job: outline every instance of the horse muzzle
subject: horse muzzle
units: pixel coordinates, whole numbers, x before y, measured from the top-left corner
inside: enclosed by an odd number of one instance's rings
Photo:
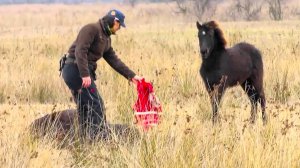
[[[203,58],[206,59],[207,59],[210,53],[210,49],[202,49],[204,50],[200,49],[202,50],[200,51]]]

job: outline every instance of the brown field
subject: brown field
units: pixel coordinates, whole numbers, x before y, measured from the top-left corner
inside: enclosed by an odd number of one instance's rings
[[[290,20],[276,22],[267,20],[252,22],[220,22],[228,42],[229,47],[240,41],[245,41],[253,44],[262,51],[265,71],[264,84],[267,102],[268,125],[263,126],[259,110],[256,125],[247,123],[250,116],[250,102],[239,86],[226,91],[220,110],[221,123],[213,127],[211,121],[211,108],[209,104],[209,98],[199,74],[200,60],[195,18],[184,16],[174,13],[174,4],[142,4],[133,8],[121,4],[71,5],[22,5],[0,6],[0,138],[0,167],[196,167],[300,167],[300,67],[300,20],[292,16]],[[90,22],[94,22],[112,7],[121,8],[126,15],[127,28],[120,31],[117,36],[112,37],[113,45],[121,59],[132,69],[153,83],[157,94],[163,104],[163,122],[149,133],[129,142],[117,138],[112,142],[101,142],[78,144],[71,144],[67,147],[61,148],[59,142],[47,137],[39,140],[32,139],[27,131],[27,127],[35,119],[51,112],[76,107],[70,100],[70,94],[58,72],[58,60],[75,38],[81,26]],[[133,125],[133,117],[132,106],[136,98],[136,91],[124,78],[111,69],[104,60],[99,60],[96,83],[107,108],[107,120],[112,123],[124,123]]]

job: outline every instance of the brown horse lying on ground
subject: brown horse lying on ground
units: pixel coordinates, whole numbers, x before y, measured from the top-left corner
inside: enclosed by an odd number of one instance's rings
[[[76,126],[77,120],[78,114],[77,116],[77,111],[74,109],[67,109],[69,110],[65,110],[48,114],[44,116],[33,121],[30,126],[30,130],[31,134],[35,137],[42,137],[46,136],[46,135],[59,141],[73,141],[76,135],[75,132],[80,127]],[[108,124],[109,135],[108,135],[110,139],[114,135],[121,139],[124,138],[130,138],[130,136],[135,137],[138,133],[138,131],[134,128],[130,127],[129,125],[115,124]]]
[[[49,114],[47,114],[44,116],[33,121],[31,125],[30,126],[30,130],[33,135],[37,137],[42,137],[48,135],[52,137],[59,139],[57,140],[61,140],[68,134],[70,134],[73,138],[74,131],[73,133],[72,129],[75,125],[75,118],[77,117],[76,112],[76,110],[73,110],[69,109],[71,110],[66,110]]]
[[[260,51],[252,45],[247,43],[239,43],[230,48],[226,48],[226,41],[221,30],[215,21],[211,21],[203,24],[196,23],[198,30],[198,35],[201,55],[202,57],[202,64],[200,69],[200,73],[206,88],[210,96],[212,105],[213,117],[213,123],[217,122],[218,111],[218,107],[223,94],[227,88],[237,85],[240,85],[247,94],[251,103],[251,122],[254,123],[256,118],[257,108],[257,104],[260,103],[262,110],[262,118],[265,125],[267,122],[267,115],[265,112],[266,101],[263,86],[263,66],[262,57]]]

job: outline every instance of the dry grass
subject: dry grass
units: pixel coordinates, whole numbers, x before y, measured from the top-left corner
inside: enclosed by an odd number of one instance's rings
[[[213,127],[211,123],[211,111],[207,94],[198,72],[200,64],[197,31],[194,20],[174,15],[171,5],[140,5],[133,9],[127,6],[119,6],[127,15],[127,29],[122,29],[113,40],[113,46],[124,62],[137,72],[153,82],[157,94],[163,104],[163,123],[157,128],[132,142],[117,139],[113,142],[102,142],[88,143],[62,148],[57,142],[47,138],[38,141],[31,138],[26,129],[33,120],[52,111],[74,108],[74,104],[70,101],[70,94],[58,73],[58,59],[68,48],[82,25],[95,21],[113,5],[96,5],[69,6],[59,5],[36,5],[0,6],[0,68],[0,122],[0,151],[1,155],[0,164],[4,167],[300,167],[300,103],[299,98],[300,92],[299,61],[300,49],[300,21],[262,22],[220,22],[230,46],[241,41],[246,41],[255,45],[262,51],[265,69],[264,83],[267,100],[267,112],[271,122],[266,126],[262,126],[260,112],[256,125],[250,125],[247,120],[250,116],[250,104],[245,94],[238,87],[228,90],[223,100],[221,110],[221,124]],[[126,80],[111,69],[104,61],[100,60],[97,72],[98,76],[97,84],[107,107],[107,117],[110,122],[132,124],[133,118],[131,107],[136,97],[133,86],[128,85]]]

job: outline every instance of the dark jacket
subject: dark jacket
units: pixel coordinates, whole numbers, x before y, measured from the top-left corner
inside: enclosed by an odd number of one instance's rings
[[[110,66],[123,76],[128,79],[134,78],[135,73],[126,66],[118,57],[111,46],[111,39],[109,34],[105,32],[103,20],[99,20],[98,22],[89,24],[83,27],[80,31],[76,39],[69,49],[69,53],[70,57],[75,57],[78,66],[79,72],[81,77],[85,77],[90,76],[88,66],[93,67],[93,70],[96,70],[97,66],[97,60],[103,57]]]

